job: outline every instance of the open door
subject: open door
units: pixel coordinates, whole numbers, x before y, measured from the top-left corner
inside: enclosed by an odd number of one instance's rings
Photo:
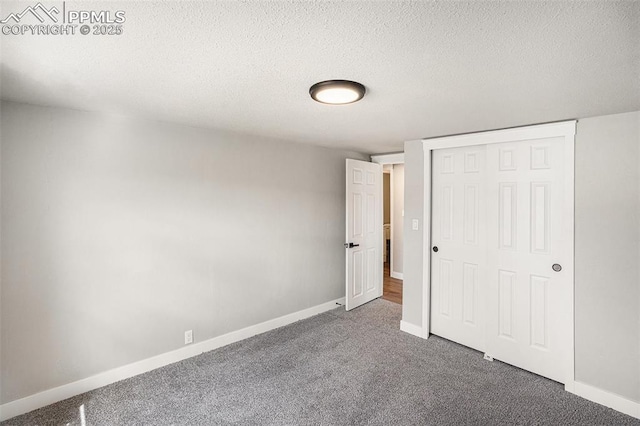
[[[382,165],[356,160],[346,159],[346,241],[345,245],[346,257],[346,309],[350,310],[381,296],[383,291],[382,234]]]

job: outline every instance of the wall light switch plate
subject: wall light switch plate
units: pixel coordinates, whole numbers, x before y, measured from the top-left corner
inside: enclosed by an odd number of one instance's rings
[[[419,220],[417,219],[413,219],[412,222],[412,230],[419,230]]]

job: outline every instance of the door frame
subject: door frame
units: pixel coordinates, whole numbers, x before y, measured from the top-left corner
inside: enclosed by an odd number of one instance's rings
[[[566,376],[565,385],[565,390],[572,392],[575,375],[575,316],[574,307],[575,303],[574,242],[574,185],[575,181],[574,164],[575,160],[574,153],[575,136],[577,119],[561,122],[466,134],[422,140],[424,159],[424,190],[423,245],[422,328],[423,338],[428,338],[430,333],[431,289],[431,231],[432,151],[437,149],[484,145],[499,143],[563,137],[565,164],[563,188],[565,196],[564,212],[566,225],[563,231],[563,240],[571,242],[565,255],[567,266],[566,270],[571,272],[570,280],[573,284],[570,290],[572,303],[570,309],[570,332],[571,338],[567,343],[565,365]]]
[[[394,171],[392,167],[389,172],[390,176],[390,224],[391,222],[390,231],[390,250],[391,254],[390,261],[390,277],[403,280],[403,275],[397,275],[400,274],[394,271],[394,263],[393,259],[394,247],[394,207],[395,203],[394,192]],[[371,161],[383,166],[383,174],[384,172],[384,166],[389,165],[404,164],[404,152],[399,153],[374,155],[371,156]]]

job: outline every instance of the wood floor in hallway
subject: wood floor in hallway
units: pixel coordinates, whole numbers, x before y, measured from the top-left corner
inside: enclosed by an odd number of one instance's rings
[[[388,262],[384,264],[383,294],[382,298],[395,303],[402,304],[402,291],[403,281],[399,279],[393,278],[390,275],[390,266]]]

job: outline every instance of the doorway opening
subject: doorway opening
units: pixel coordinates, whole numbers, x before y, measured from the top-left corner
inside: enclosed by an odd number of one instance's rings
[[[383,164],[383,228],[382,232],[383,240],[383,299],[402,305],[403,267],[403,238],[404,232],[403,228],[404,210],[404,164],[400,163]]]
[[[346,310],[354,309],[374,299],[381,297],[402,305],[403,296],[402,285],[403,276],[404,194],[404,153],[371,156],[371,162],[351,159],[346,159],[346,238],[344,246],[346,258],[345,279],[346,290],[345,303]],[[388,239],[385,232],[383,212],[383,169],[389,173],[389,196]],[[388,251],[384,249],[389,239]],[[389,265],[385,276],[385,264]]]

